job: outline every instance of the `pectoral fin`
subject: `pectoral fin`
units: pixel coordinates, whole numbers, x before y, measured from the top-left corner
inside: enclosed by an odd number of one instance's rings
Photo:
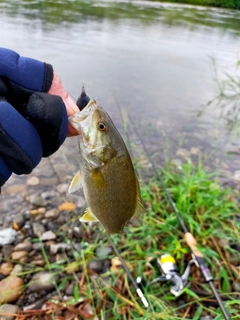
[[[72,193],[78,190],[82,187],[82,179],[80,171],[79,170],[72,180],[68,190],[68,193]]]
[[[85,212],[83,216],[80,219],[81,222],[95,222],[99,221],[93,213],[89,207],[88,207]]]

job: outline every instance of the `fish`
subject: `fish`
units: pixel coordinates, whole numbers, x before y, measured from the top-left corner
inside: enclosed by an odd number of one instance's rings
[[[79,159],[80,169],[72,180],[68,192],[72,193],[82,188],[88,206],[84,214],[80,219],[81,222],[95,222],[99,221],[103,226],[108,234],[123,233],[126,223],[130,220],[133,215],[145,212],[141,200],[139,182],[136,175],[131,158],[124,141],[107,112],[97,104],[96,100],[91,99],[83,110],[69,117],[69,122],[79,134],[78,138],[79,150]]]

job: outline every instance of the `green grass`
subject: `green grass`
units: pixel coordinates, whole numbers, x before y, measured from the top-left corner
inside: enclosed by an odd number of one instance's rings
[[[150,304],[150,309],[145,311],[122,267],[113,272],[108,269],[104,274],[99,275],[87,268],[87,264],[92,258],[96,259],[95,251],[97,247],[109,245],[107,238],[99,225],[95,223],[93,226],[83,225],[84,242],[89,244],[79,253],[73,248],[73,259],[67,259],[61,263],[51,263],[47,254],[43,252],[47,267],[54,275],[60,275],[60,281],[55,285],[59,296],[50,305],[54,313],[55,308],[65,308],[76,314],[84,306],[89,305],[93,313],[100,319],[119,319],[164,319],[168,320],[187,319],[199,320],[203,314],[209,314],[216,320],[224,319],[219,308],[215,305],[211,307],[207,302],[215,300],[210,289],[195,266],[191,268],[189,283],[181,296],[177,299],[170,293],[169,284],[157,284],[146,287],[145,294]],[[215,284],[218,289],[225,297],[225,305],[231,315],[231,319],[239,319],[240,306],[239,299],[239,293],[234,293],[233,282],[239,280],[239,268],[240,254],[230,246],[240,241],[240,223],[237,216],[239,210],[238,199],[232,190],[222,188],[217,181],[217,176],[207,173],[200,162],[196,167],[189,158],[180,169],[170,165],[161,171],[161,175],[187,226],[196,238],[200,248],[208,262],[215,280]],[[156,260],[161,254],[168,253],[172,254],[176,260],[181,274],[184,270],[187,263],[191,258],[190,252],[185,242],[183,233],[176,217],[171,208],[157,179],[153,178],[148,184],[142,185],[142,196],[147,212],[133,221],[129,223],[125,235],[113,235],[112,239],[128,265],[134,277],[142,275],[149,281],[160,275],[156,265]],[[68,301],[63,301],[63,295],[62,291],[67,280],[76,282],[73,297]],[[78,280],[77,273],[65,274],[66,266],[76,260],[82,273],[82,277]],[[75,218],[68,222],[69,229],[73,227]],[[116,256],[112,254],[106,259],[110,260]],[[71,239],[64,238],[67,243],[71,243]]]

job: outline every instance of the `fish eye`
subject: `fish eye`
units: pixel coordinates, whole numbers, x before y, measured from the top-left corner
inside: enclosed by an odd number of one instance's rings
[[[98,125],[98,129],[105,132],[107,131],[107,127],[103,122],[99,122]]]

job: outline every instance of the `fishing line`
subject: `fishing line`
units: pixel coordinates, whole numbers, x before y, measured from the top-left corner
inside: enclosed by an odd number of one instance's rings
[[[207,265],[204,257],[197,247],[197,243],[195,239],[186,226],[177,208],[175,203],[172,198],[162,178],[153,162],[147,149],[134,123],[129,115],[128,116],[133,129],[142,145],[143,149],[151,164],[154,172],[158,178],[160,182],[170,204],[173,210],[176,215],[185,235],[185,239],[187,243],[190,248],[192,256],[196,265],[201,271],[204,278],[207,283],[209,283],[211,289],[218,303],[223,315],[226,320],[230,320],[230,317],[215,286],[213,281],[213,277]],[[116,98],[116,102],[119,109],[120,107],[118,102]]]

